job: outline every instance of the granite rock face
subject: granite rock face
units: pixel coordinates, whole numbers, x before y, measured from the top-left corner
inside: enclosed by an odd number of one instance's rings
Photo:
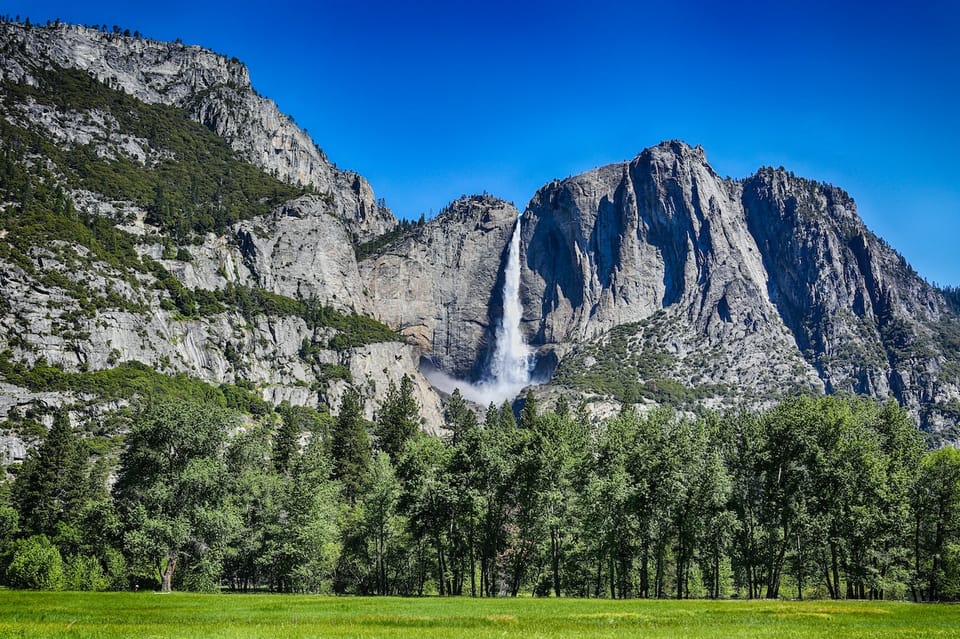
[[[328,200],[314,195],[308,195],[289,202],[273,211],[271,215],[240,223],[235,227],[236,241],[244,264],[259,287],[297,299],[313,298],[325,304],[346,310],[367,311],[369,307],[364,295],[349,231],[332,210]]]
[[[65,24],[40,29],[0,22],[0,79],[32,85],[39,66],[82,68],[101,82],[148,102],[176,106],[227,141],[240,158],[304,190],[303,196],[182,247],[147,222],[149,215],[139,204],[76,188],[66,193],[76,210],[109,219],[134,239],[135,251],[156,261],[185,288],[210,295],[233,284],[376,317],[408,340],[333,348],[333,328],[314,328],[297,316],[244,315],[237,308],[187,318],[172,307],[172,296],[147,268],[127,269],[93,259],[79,242],[39,243],[17,260],[0,259],[0,351],[25,364],[44,361],[69,371],[102,370],[132,359],[169,374],[184,373],[212,382],[250,382],[267,401],[336,407],[349,382],[362,389],[368,418],[389,382],[411,374],[429,431],[442,426],[440,399],[417,368],[423,359],[458,379],[482,379],[502,309],[503,272],[511,235],[520,218],[522,331],[537,350],[541,373],[557,373],[551,393],[574,391],[594,395],[605,411],[615,410],[615,401],[675,402],[686,407],[767,406],[790,392],[854,392],[901,401],[924,428],[954,442],[960,410],[960,318],[940,292],[923,281],[895,251],[865,228],[851,199],[841,189],[795,177],[783,170],[763,169],[745,180],[722,179],[710,166],[702,149],[674,141],[648,148],[632,160],[552,182],[537,191],[521,217],[513,205],[486,195],[461,198],[425,225],[399,226],[362,176],[336,168],[303,130],[252,89],[246,66],[200,47],[133,38]],[[0,117],[62,150],[83,145],[100,160],[127,159],[146,169],[162,163],[170,153],[123,129],[120,118],[93,107],[84,111],[26,100],[0,107]],[[0,418],[15,407],[76,401],[75,395],[35,393],[7,384],[0,389]],[[54,161],[35,154],[23,160],[34,167],[46,166],[58,180]],[[22,454],[22,441],[0,441],[7,459]],[[113,299],[91,311],[91,298],[102,294]],[[358,263],[355,251],[379,246]]]
[[[0,55],[0,77],[20,83],[35,84],[29,69],[37,62],[84,70],[105,84],[134,96],[145,102],[166,104],[183,108],[197,120],[226,139],[244,159],[291,184],[310,185],[331,200],[333,211],[347,222],[349,230],[361,239],[374,237],[397,225],[390,210],[379,205],[368,182],[358,174],[336,168],[303,130],[272,101],[257,94],[251,86],[248,69],[236,58],[229,59],[202,47],[125,36],[74,25],[40,28],[5,23],[0,25],[0,41],[6,43],[6,53]]]
[[[472,196],[455,201],[425,226],[360,263],[361,278],[370,298],[370,313],[416,343],[424,356],[437,367],[459,378],[475,379],[482,371],[501,310],[502,272],[508,245],[519,214],[513,205],[490,196]]]
[[[828,392],[846,391],[883,397],[891,396],[918,413],[925,426],[933,430],[943,424],[939,408],[957,399],[959,382],[956,365],[960,358],[957,314],[949,308],[942,294],[924,281],[897,252],[863,226],[851,197],[836,187],[800,179],[781,170],[764,169],[742,183],[742,197],[750,229],[760,248],[770,276],[768,294],[796,338],[798,345],[824,381]]]
[[[938,373],[959,356],[942,345],[958,319],[947,307],[942,295],[917,276],[900,256],[864,228],[849,197],[838,189],[765,168],[743,182],[721,179],[709,165],[701,148],[669,141],[642,152],[631,162],[607,166],[544,187],[535,195],[523,217],[525,329],[532,343],[564,353],[586,343],[603,342],[611,328],[639,322],[632,348],[650,346],[651,321],[670,336],[655,345],[674,362],[664,374],[686,385],[704,384],[763,401],[800,389],[867,393],[882,398],[891,395],[912,409],[920,422],[933,429],[938,425],[937,407],[958,397],[958,378]],[[593,355],[575,360],[581,366],[596,359]]]

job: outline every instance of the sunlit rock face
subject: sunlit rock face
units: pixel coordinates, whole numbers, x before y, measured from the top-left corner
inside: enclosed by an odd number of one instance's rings
[[[360,263],[361,278],[370,301],[371,314],[400,332],[419,345],[423,355],[433,366],[457,378],[475,381],[485,375],[487,360],[494,344],[493,338],[503,313],[501,289],[510,239],[519,213],[513,205],[490,196],[470,196],[453,202],[434,219]]]
[[[604,343],[606,332],[620,325],[638,326],[630,350],[662,355],[670,361],[663,375],[690,387],[715,388],[717,405],[725,394],[761,404],[798,390],[821,392],[848,391],[895,398],[908,406],[923,425],[935,430],[947,423],[939,409],[957,397],[956,350],[950,346],[957,320],[940,293],[920,279],[899,255],[865,228],[851,199],[839,189],[793,176],[782,170],[764,169],[742,182],[721,178],[709,165],[703,151],[680,142],[666,142],[641,152],[633,161],[607,166],[544,186],[531,201],[523,217],[524,266],[522,291],[526,331],[537,345],[550,347],[565,355],[583,344]],[[589,364],[593,355],[575,361]]]
[[[63,184],[74,210],[98,214],[137,238],[135,251],[158,262],[186,288],[207,293],[232,286],[254,288],[330,306],[344,313],[370,314],[369,303],[359,276],[353,245],[393,229],[397,222],[386,208],[378,204],[368,183],[359,175],[336,168],[300,127],[252,88],[245,65],[198,46],[161,42],[67,25],[36,28],[0,23],[0,80],[37,87],[40,70],[58,67],[82,69],[111,89],[131,95],[147,103],[175,106],[225,139],[241,158],[286,182],[302,186],[307,193],[268,212],[182,245],[148,222],[144,204]],[[28,365],[42,361],[70,372],[105,370],[130,361],[169,375],[184,374],[216,385],[224,382],[251,385],[265,400],[336,409],[349,381],[362,390],[365,414],[372,418],[388,384],[411,375],[427,431],[442,427],[439,397],[419,371],[419,349],[405,343],[390,340],[349,348],[329,346],[335,330],[311,325],[300,317],[244,313],[230,305],[221,312],[185,317],[175,310],[153,275],[89,258],[85,248],[67,239],[31,248],[32,268],[0,258],[0,350]],[[125,158],[147,167],[172,157],[170,150],[150,147],[150,141],[132,134],[107,110],[24,99],[7,101],[0,115],[13,125],[31,129],[60,151],[90,144],[101,158]],[[0,417],[41,404],[48,406],[96,401],[72,392],[35,393],[4,383]],[[78,299],[70,285],[76,283],[126,301],[89,312],[89,300]],[[16,440],[0,442],[3,459],[19,456]],[[115,402],[89,409],[116,409]]]
[[[348,377],[368,390],[365,409],[372,416],[378,395],[390,380],[410,373],[434,428],[441,424],[439,403],[417,364],[445,373],[444,380],[488,389],[507,378],[520,388],[534,364],[532,380],[557,371],[552,391],[597,396],[608,404],[643,390],[642,401],[718,407],[764,406],[791,392],[854,392],[895,399],[908,406],[920,425],[950,441],[960,410],[960,320],[940,292],[923,281],[895,251],[865,228],[851,199],[842,190],[769,168],[743,180],[722,179],[710,166],[702,149],[672,140],[644,150],[632,160],[548,183],[535,194],[521,217],[514,205],[486,195],[461,198],[425,225],[401,229],[362,176],[336,168],[303,130],[251,87],[245,65],[197,46],[160,42],[67,25],[43,28],[0,23],[0,78],[36,86],[39,65],[79,68],[111,87],[149,102],[176,106],[226,140],[241,158],[306,191],[299,197],[189,245],[190,260],[165,258],[171,241],[148,223],[143,205],[76,188],[69,193],[76,210],[96,212],[139,238],[136,250],[157,260],[187,288],[211,290],[234,286],[252,287],[377,317],[403,334],[408,344],[391,343],[351,353],[316,347],[307,362],[301,344],[329,339],[295,318],[246,318],[236,313],[188,321],[161,305],[161,294],[148,274],[129,276],[107,263],[92,263],[79,270],[60,258],[57,246],[31,246],[38,267],[133,301],[147,312],[112,307],[88,318],[65,287],[43,286],[17,263],[0,261],[0,338],[18,361],[45,360],[69,370],[98,370],[132,358],[170,373],[184,372],[211,381],[250,380],[272,400],[335,405]],[[8,123],[36,130],[58,149],[94,144],[100,157],[126,157],[144,166],[163,161],[169,152],[134,134],[103,109],[80,110],[25,99],[3,107]],[[614,376],[634,388],[597,388]],[[332,366],[343,377],[338,382],[323,377]]]

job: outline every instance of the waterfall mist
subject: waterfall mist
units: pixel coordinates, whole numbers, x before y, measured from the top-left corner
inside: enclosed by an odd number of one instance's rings
[[[522,306],[519,293],[521,272],[520,263],[520,219],[518,218],[510,242],[504,280],[502,302],[503,312],[495,334],[495,345],[487,373],[481,381],[474,383],[458,380],[438,370],[428,370],[424,372],[429,381],[439,390],[449,393],[458,388],[465,398],[481,405],[488,405],[491,401],[497,404],[514,398],[524,388],[532,383],[531,372],[533,361],[533,352],[524,340],[520,326],[522,317]]]

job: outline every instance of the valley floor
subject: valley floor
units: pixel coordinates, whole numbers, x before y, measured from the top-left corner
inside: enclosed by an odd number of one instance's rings
[[[960,606],[884,602],[674,601],[552,599],[380,598],[259,595],[219,595],[132,593],[52,593],[0,591],[0,637],[46,638],[121,637],[207,638],[414,637],[418,639],[460,637],[649,637],[660,638],[741,637],[788,638],[827,637],[954,637],[960,627]]]

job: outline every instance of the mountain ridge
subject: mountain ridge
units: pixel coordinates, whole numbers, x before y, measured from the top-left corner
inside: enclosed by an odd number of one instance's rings
[[[643,151],[630,161],[606,166],[547,185],[534,196],[523,217],[526,258],[524,303],[531,316],[524,322],[533,344],[557,346],[602,335],[616,326],[648,320],[661,310],[675,315],[676,333],[688,336],[671,346],[673,356],[711,347],[737,346],[740,360],[779,361],[786,369],[760,385],[764,395],[774,392],[779,379],[801,378],[829,392],[846,391],[883,397],[890,393],[910,408],[925,427],[935,429],[946,422],[920,405],[947,404],[956,398],[958,380],[952,373],[958,352],[945,337],[956,333],[957,319],[941,293],[921,279],[892,248],[869,231],[858,216],[852,198],[841,189],[775,169],[761,169],[745,180],[725,181],[709,166],[702,148],[668,140]],[[706,377],[712,382],[736,386],[741,377],[723,378],[734,367]],[[884,352],[881,362],[857,362],[866,353]],[[745,348],[745,342],[758,338],[766,345]]]
[[[106,370],[133,359],[171,375],[185,373],[214,384],[240,384],[267,402],[334,408],[348,386],[362,388],[368,418],[389,383],[411,375],[430,431],[443,427],[441,398],[418,369],[423,362],[469,382],[483,379],[502,305],[503,271],[511,231],[520,219],[522,328],[538,354],[537,375],[558,374],[543,392],[572,394],[599,405],[613,401],[727,409],[765,406],[790,393],[852,392],[898,399],[936,440],[950,441],[960,415],[960,321],[939,292],[921,280],[895,251],[865,227],[850,196],[838,188],[765,167],[743,180],[720,178],[701,149],[673,139],[648,148],[627,160],[547,183],[534,194],[521,215],[512,204],[486,194],[458,198],[433,219],[401,226],[360,175],[336,168],[303,130],[253,89],[243,64],[199,47],[149,41],[67,25],[38,29],[4,23],[0,25],[0,80],[8,87],[0,116],[11,133],[3,152],[37,195],[7,189],[0,249],[1,324],[11,336],[0,347],[21,363],[55,365],[72,372]],[[177,108],[162,115],[164,124],[208,150],[216,146],[177,117],[216,136],[235,156],[215,155],[235,173],[250,163],[262,192],[226,216],[223,203],[245,191],[247,182],[201,190],[188,178],[171,182],[194,151],[161,144],[165,131],[134,129],[122,113],[155,114],[138,103]],[[80,71],[73,84],[88,82],[101,101],[77,109],[43,94],[45,75],[66,76],[65,67]],[[37,388],[8,392],[0,413],[37,401],[77,402],[77,395],[47,395]],[[47,236],[13,253],[10,237],[22,236],[27,213],[51,227]],[[91,293],[81,282],[92,281],[105,295]],[[129,175],[153,186],[132,188]],[[396,331],[389,336],[368,317]],[[199,199],[175,191],[195,189]]]

